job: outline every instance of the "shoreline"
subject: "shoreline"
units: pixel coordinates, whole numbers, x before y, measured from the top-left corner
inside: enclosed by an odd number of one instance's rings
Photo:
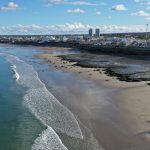
[[[111,46],[87,44],[88,43],[84,44],[74,41],[66,42],[61,41],[59,42],[49,42],[41,43],[30,41],[19,41],[13,42],[13,43],[9,41],[10,42],[4,41],[5,42],[0,41],[0,44],[9,44],[20,45],[27,46],[44,47],[53,47],[70,48],[76,48],[81,50],[82,51],[92,53],[99,54],[118,55],[135,56],[139,56],[144,55],[142,56],[150,55],[150,48],[148,47],[143,47],[125,46]]]
[[[54,66],[55,70],[62,70],[63,72],[67,72],[75,76],[80,80],[79,78],[91,81],[102,88],[111,89],[117,89],[117,93],[115,90],[111,94],[108,92],[110,98],[112,99],[108,102],[115,106],[109,110],[112,114],[117,115],[114,117],[118,122],[117,126],[121,126],[116,128],[110,126],[110,121],[102,122],[103,119],[98,121],[94,120],[92,124],[92,129],[94,133],[101,143],[107,147],[106,143],[109,143],[110,145],[114,145],[115,149],[112,150],[120,150],[119,148],[122,144],[126,149],[126,145],[123,145],[126,143],[128,149],[128,144],[134,146],[131,148],[137,148],[136,145],[141,144],[145,149],[150,140],[148,131],[149,127],[149,121],[148,116],[150,113],[148,107],[150,103],[148,100],[150,87],[147,85],[148,83],[147,81],[139,82],[130,82],[120,81],[115,77],[111,77],[105,74],[102,68],[97,70],[97,68],[85,68],[80,66],[76,66],[74,62],[70,62],[62,59],[56,54],[51,53],[51,50],[54,50],[54,47],[49,49],[41,48],[43,53],[35,57],[42,60],[42,63]],[[117,119],[115,118],[119,115],[116,114],[117,110],[123,118]],[[105,141],[110,136],[113,143],[110,141],[105,143]],[[126,134],[121,128],[127,128]],[[128,141],[128,138],[135,138],[131,141]],[[101,135],[99,135],[99,130],[103,134]],[[107,113],[107,109],[103,112]],[[142,101],[143,97],[146,100]],[[119,135],[120,132],[124,135]],[[103,140],[102,135],[105,137]],[[136,100],[140,98],[140,101]],[[118,136],[115,138],[112,136]],[[73,107],[75,110],[78,109]],[[107,134],[106,137],[103,135]],[[58,49],[56,47],[56,52]],[[59,49],[61,52],[61,47]],[[72,104],[68,104],[68,106],[70,105]],[[107,135],[111,133],[111,135]],[[108,149],[110,148],[108,145]],[[118,146],[117,148],[116,143]]]
[[[141,86],[145,86],[150,82],[148,81],[134,82],[134,84],[133,86],[133,82],[129,82],[123,81],[118,80],[118,78],[114,76],[108,76],[105,72],[103,68],[95,68],[78,66],[76,62],[72,62],[65,60],[61,58],[60,58],[58,54],[51,54],[48,52],[46,52],[52,50],[50,49],[43,49],[42,47],[42,50],[47,50],[43,52],[45,53],[35,56],[35,57],[43,60],[43,63],[49,64],[53,64],[55,68],[59,70],[59,69],[64,71],[67,72],[76,74],[76,75],[84,78],[90,80],[96,81],[100,81],[103,85],[116,88],[127,88]],[[67,49],[62,49],[65,50],[69,50]]]

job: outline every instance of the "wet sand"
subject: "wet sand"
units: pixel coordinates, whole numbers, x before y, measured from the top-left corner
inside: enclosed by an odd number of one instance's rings
[[[81,76],[86,79],[90,79],[95,81],[99,81],[104,84],[112,87],[130,87],[143,86],[150,82],[148,82],[142,81],[144,82],[134,82],[134,84],[131,82],[128,83],[124,81],[120,81],[115,77],[111,77],[105,74],[103,70],[103,68],[92,68],[76,66],[76,62],[71,62],[64,60],[57,56],[60,54],[53,54],[45,52],[45,53],[38,56],[36,57],[43,59],[43,62],[46,63],[50,63],[54,65],[55,67],[56,68],[62,70],[66,72],[72,72],[79,76]]]
[[[67,74],[67,76],[60,77],[59,80],[57,76],[52,78],[55,83],[56,87],[53,92],[56,97],[73,112],[80,122],[85,126],[91,131],[102,146],[107,150],[130,150],[134,149],[141,150],[146,150],[150,147],[149,140],[149,134],[146,132],[149,131],[150,125],[150,116],[149,118],[150,111],[149,107],[150,105],[149,96],[150,96],[149,92],[150,88],[147,84],[148,82],[129,83],[120,81],[114,77],[109,77],[103,73],[103,69],[89,68],[83,68],[78,66],[74,66],[75,63],[70,62],[62,60],[55,54],[51,54],[50,50],[44,50],[44,54],[41,54],[38,58],[42,59],[44,63],[49,64],[53,64],[57,70],[61,70]],[[59,48],[53,49],[52,50],[56,50]]]

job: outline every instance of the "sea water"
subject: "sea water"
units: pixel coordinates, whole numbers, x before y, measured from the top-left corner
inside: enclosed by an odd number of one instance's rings
[[[84,131],[85,129],[80,126],[79,123],[73,113],[66,107],[59,102],[51,92],[46,88],[45,84],[41,81],[37,72],[34,67],[33,63],[36,59],[32,59],[34,55],[38,53],[36,50],[29,47],[19,47],[11,45],[0,45],[0,150],[65,150],[69,149],[76,150],[80,150],[84,149],[88,150],[103,150],[94,137],[90,132],[85,136]]]
[[[39,121],[30,114],[22,104],[22,100],[24,93],[27,90],[17,84],[13,77],[13,72],[11,71],[9,62],[3,57],[1,55],[0,60],[0,150],[29,150],[33,141],[38,135],[44,127],[40,124],[38,123]],[[34,131],[33,129],[34,126]]]

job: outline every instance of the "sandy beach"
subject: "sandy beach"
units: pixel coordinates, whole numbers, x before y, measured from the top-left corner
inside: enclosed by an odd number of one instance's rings
[[[54,65],[56,69],[60,69],[65,71],[67,72],[71,72],[77,74],[78,76],[82,76],[83,78],[90,79],[95,81],[99,81],[107,86],[107,85],[113,87],[120,87],[118,88],[124,87],[124,88],[140,86],[146,85],[146,84],[150,82],[136,82],[133,84],[132,82],[128,82],[128,83],[123,81],[121,82],[115,77],[111,77],[105,74],[103,70],[103,68],[86,68],[78,66],[76,66],[76,62],[71,62],[64,60],[63,60],[56,54],[49,53],[49,51],[54,50],[58,50],[58,49],[63,51],[64,50],[70,50],[67,48],[59,48],[53,47],[55,48],[47,48],[45,49],[41,48],[42,50],[47,50],[47,52],[45,51],[45,53],[37,56],[36,57],[43,59],[43,63],[49,63]]]
[[[70,62],[62,59],[55,53],[50,52],[59,50],[66,51],[71,50],[69,49],[52,47],[50,48],[38,48],[44,51],[35,58],[40,58],[44,64],[49,64],[54,66],[56,70],[61,70],[75,76],[76,80],[83,80],[91,83],[90,85],[86,85],[87,87],[83,89],[79,87],[81,85],[76,83],[73,87],[69,85],[66,90],[59,92],[59,96],[61,95],[63,103],[77,116],[80,121],[90,129],[100,144],[107,150],[132,150],[130,149],[147,150],[150,146],[150,116],[149,118],[150,111],[149,107],[150,105],[149,96],[150,86],[146,85],[150,82],[146,81],[140,82],[131,82],[119,81],[116,77],[112,77],[108,76],[104,73],[103,68],[84,68],[79,66],[75,66],[76,62]],[[71,100],[67,97],[72,97]],[[65,91],[69,90],[69,92]]]

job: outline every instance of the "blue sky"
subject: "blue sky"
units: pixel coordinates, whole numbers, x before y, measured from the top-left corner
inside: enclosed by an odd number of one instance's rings
[[[122,32],[141,31],[145,31],[145,25],[150,22],[150,0],[16,0],[12,1],[8,0],[0,0],[0,34],[44,34],[46,32],[50,34],[54,33],[70,33],[87,32],[88,28],[91,27],[95,28],[100,27],[102,32]]]

